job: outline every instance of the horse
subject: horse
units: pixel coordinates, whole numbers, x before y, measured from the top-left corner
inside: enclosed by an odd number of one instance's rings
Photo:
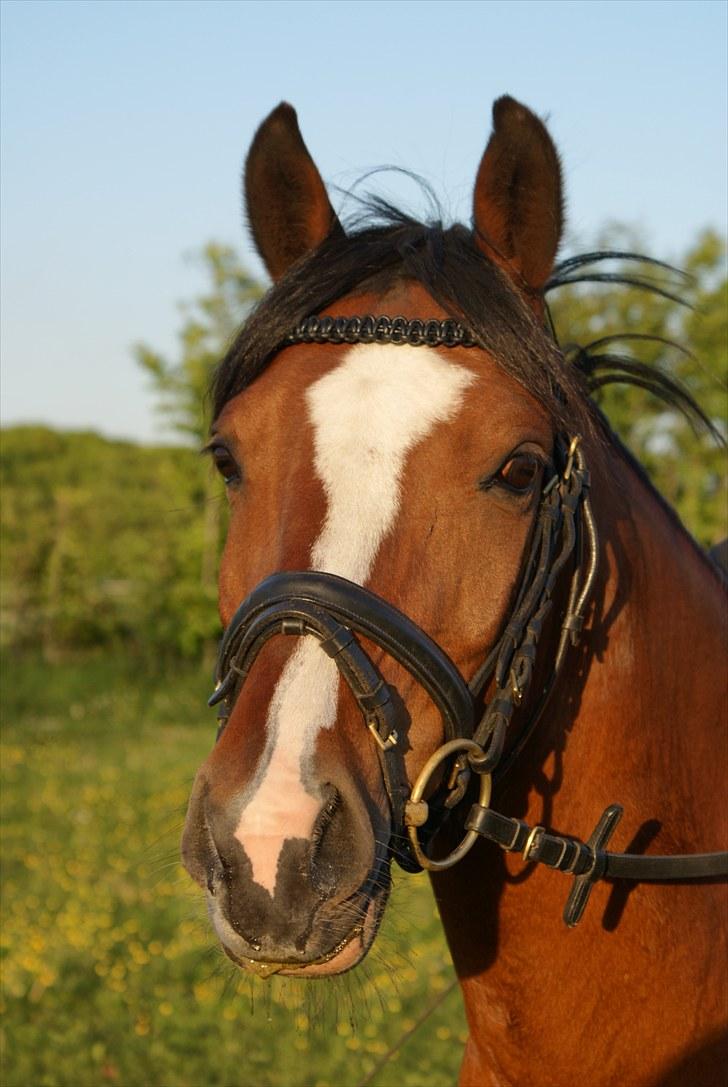
[[[493,126],[474,185],[472,228],[419,222],[388,205],[347,231],[340,223],[290,105],[282,102],[258,128],[245,163],[244,192],[252,238],[274,284],[234,339],[215,373],[209,453],[226,486],[231,516],[218,581],[224,631],[213,703],[220,705],[219,738],[195,777],[182,842],[183,865],[205,890],[209,915],[224,952],[238,966],[260,976],[327,977],[352,969],[372,947],[387,900],[393,860],[409,871],[429,870],[470,1026],[460,1085],[715,1084],[725,1059],[725,854],[697,854],[725,839],[725,582],[611,430],[592,398],[587,354],[579,365],[560,350],[549,328],[545,299],[564,225],[560,157],[543,122],[515,99],[502,96],[493,106]]]

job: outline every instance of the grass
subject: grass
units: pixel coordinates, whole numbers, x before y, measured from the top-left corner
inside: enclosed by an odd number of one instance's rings
[[[208,927],[202,895],[178,864],[178,844],[191,778],[213,740],[214,722],[204,703],[208,677],[179,667],[160,678],[129,661],[111,659],[48,667],[37,662],[5,662],[2,763],[3,872],[2,979],[2,1087],[81,1087],[107,1084],[122,1087],[359,1087],[444,1087],[455,1082],[465,1037],[464,1016],[448,955],[426,877],[398,875],[382,933],[365,963],[343,978],[310,982],[275,978],[265,981],[236,972],[218,949]],[[390,1060],[378,1067],[392,1046],[416,1025],[422,1011],[444,996],[440,1005]]]

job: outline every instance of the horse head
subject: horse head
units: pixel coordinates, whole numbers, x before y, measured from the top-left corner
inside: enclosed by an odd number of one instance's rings
[[[194,785],[183,841],[183,862],[207,893],[210,916],[227,955],[255,972],[321,975],[345,971],[363,957],[373,941],[388,896],[390,859],[415,863],[398,819],[409,788],[434,752],[474,713],[462,676],[472,677],[501,636],[529,551],[544,489],[561,469],[559,438],[578,416],[577,377],[567,367],[544,326],[543,288],[551,272],[563,222],[558,154],[542,122],[514,99],[500,98],[493,107],[494,128],[476,175],[472,229],[421,224],[397,214],[349,233],[342,228],[299,131],[294,110],[283,103],[259,127],[246,161],[244,184],[251,234],[275,284],[234,342],[216,377],[210,451],[230,497],[230,522],[220,573],[220,615],[228,633],[221,680],[224,726]],[[443,786],[435,770],[430,788]]]

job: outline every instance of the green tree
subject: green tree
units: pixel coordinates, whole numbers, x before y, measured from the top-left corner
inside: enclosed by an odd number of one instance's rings
[[[166,417],[171,428],[198,447],[205,441],[210,421],[207,408],[207,393],[213,371],[238,328],[265,288],[245,270],[233,248],[210,241],[199,255],[208,277],[208,290],[191,303],[182,305],[184,320],[179,335],[179,353],[172,361],[142,342],[135,347],[136,359],[150,377],[160,412]],[[214,600],[217,563],[220,548],[223,523],[219,483],[209,467],[206,472],[203,527],[203,545],[199,577],[202,590],[209,602]]]
[[[134,350],[137,361],[151,379],[152,389],[158,400],[158,408],[172,430],[199,446],[204,441],[210,420],[207,416],[207,392],[213,370],[240,325],[253,305],[264,293],[264,289],[243,267],[234,249],[211,241],[206,245],[198,256],[206,272],[209,282],[208,290],[192,302],[182,304],[183,323],[178,335],[179,351],[175,359],[169,359],[144,343],[137,344]]]
[[[670,297],[632,285],[580,283],[561,287],[550,298],[553,319],[561,344],[585,344],[618,334],[625,337],[615,344],[604,344],[603,351],[614,351],[660,369],[685,387],[721,433],[725,434],[728,403],[728,283],[725,270],[725,242],[713,231],[705,231],[679,262],[688,275],[682,278],[647,263],[617,260],[610,267],[617,275],[650,281],[683,299],[686,306]],[[610,383],[594,394],[613,427],[646,468],[654,482],[699,541],[706,545],[716,542],[728,533],[725,451],[710,434],[695,433],[686,417],[641,387]],[[597,248],[632,251],[640,245],[629,230],[614,228],[600,242]],[[598,264],[594,270],[603,272],[608,268]],[[676,348],[659,341],[674,341]],[[639,338],[646,335],[656,338],[652,341]]]

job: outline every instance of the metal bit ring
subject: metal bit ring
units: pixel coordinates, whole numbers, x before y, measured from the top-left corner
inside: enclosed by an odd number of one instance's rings
[[[419,864],[425,869],[432,871],[441,871],[453,866],[467,854],[479,836],[476,831],[468,830],[459,845],[443,859],[437,860],[429,857],[423,850],[419,840],[417,828],[424,823],[423,813],[427,803],[423,799],[423,795],[432,775],[442,762],[456,752],[465,752],[469,754],[483,756],[482,748],[474,740],[463,738],[449,741],[440,747],[427,761],[421,771],[412,789],[410,798],[405,806],[404,819],[412,849]],[[480,775],[479,804],[485,808],[489,807],[491,795],[492,781],[490,773]]]

